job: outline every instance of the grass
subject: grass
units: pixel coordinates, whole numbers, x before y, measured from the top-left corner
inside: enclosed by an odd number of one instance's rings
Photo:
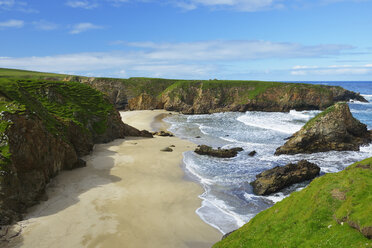
[[[336,107],[336,104],[348,104],[344,102],[339,102],[329,107],[311,119],[304,125],[303,129],[309,129],[315,125],[313,124],[315,124],[321,120],[321,118],[334,111]]]
[[[33,79],[33,80],[5,78],[0,78],[0,103],[1,117],[0,126],[1,148],[0,146],[2,165],[8,164],[10,156],[6,133],[7,130],[11,124],[8,119],[4,117],[5,113],[16,114],[27,114],[32,117],[35,116],[42,120],[48,131],[57,136],[66,139],[68,126],[72,122],[81,127],[82,132],[94,134],[101,134],[105,132],[107,127],[107,117],[115,111],[114,107],[105,99],[102,93],[84,84],[73,82],[50,81]],[[2,169],[4,172],[4,165]]]
[[[325,247],[333,248],[346,247],[351,248],[372,247],[372,241],[368,239],[357,230],[351,227],[348,223],[356,223],[360,228],[372,226],[372,195],[370,190],[372,186],[372,157],[359,162],[355,163],[339,173],[327,174],[314,180],[310,185],[301,191],[292,193],[291,196],[276,204],[272,207],[260,213],[248,223],[212,247],[216,248],[229,247],[229,248],[240,247],[270,248],[275,247]]]
[[[44,79],[48,78],[61,79],[65,78],[67,75],[63,74],[49,73],[45,73],[41,72],[24,70],[12,69],[0,68],[0,78],[17,78],[36,79]]]

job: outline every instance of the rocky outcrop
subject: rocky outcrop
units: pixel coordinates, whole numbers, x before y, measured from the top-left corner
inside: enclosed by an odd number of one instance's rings
[[[277,166],[277,167],[268,170],[256,175],[256,180],[251,183],[254,193],[258,195],[268,195],[280,191],[280,190],[293,184],[302,182],[308,180],[312,179],[319,175],[320,169],[317,165],[309,162],[305,160],[302,160],[295,164],[290,163],[282,167]]]
[[[172,137],[175,135],[169,131],[165,131],[161,130],[161,131],[151,133],[154,134],[152,135],[167,137]]]
[[[356,100],[366,102],[364,98],[357,93],[335,86],[326,86],[320,85],[251,81],[225,81],[215,80],[201,81],[140,78],[119,79],[101,78],[92,78],[71,76],[64,79],[67,81],[77,81],[88,85],[106,94],[117,109],[141,110],[156,109],[163,109],[177,111],[187,114],[202,114],[231,111],[272,111],[287,112],[292,109],[301,110],[320,109],[324,109],[339,101],[343,101]]]
[[[275,155],[286,154],[308,153],[323,152],[333,150],[341,151],[348,150],[353,150],[357,151],[361,145],[367,144],[372,141],[371,131],[367,131],[367,126],[353,117],[347,103],[337,103],[324,111],[309,121],[301,130],[297,132],[282,146],[276,150]]]
[[[62,170],[68,170],[85,166],[85,162],[79,158],[90,153],[94,144],[108,142],[118,138],[124,138],[126,135],[152,137],[150,133],[138,130],[123,123],[118,112],[114,108],[104,97],[101,93],[89,87],[79,83],[59,83],[46,81],[14,80],[0,81],[0,107],[2,111],[0,117],[0,225],[4,225],[20,219],[27,208],[37,203],[44,194],[47,183]]]
[[[178,111],[187,114],[205,114],[217,112],[236,111],[244,112],[247,111],[266,111],[287,112],[292,109],[300,110],[319,109],[324,109],[341,100],[347,101],[351,99],[355,99],[361,101],[366,101],[363,97],[356,93],[344,89],[340,87],[330,86],[279,83],[261,82],[254,82],[214,81],[185,84],[166,90],[162,95],[162,101],[164,105],[164,109]]]
[[[237,147],[229,149],[223,149],[217,148],[219,149],[213,149],[212,147],[204,145],[201,145],[197,147],[194,152],[200,155],[205,155],[222,158],[229,158],[234,157],[239,153],[237,152],[243,151],[243,148],[239,147]]]

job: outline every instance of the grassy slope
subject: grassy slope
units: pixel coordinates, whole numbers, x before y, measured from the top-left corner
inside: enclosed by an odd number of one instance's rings
[[[251,247],[260,248],[266,247],[270,248],[277,247],[346,247],[351,248],[372,247],[372,241],[363,236],[359,231],[349,226],[346,222],[355,222],[361,227],[372,226],[372,157],[359,162],[355,163],[339,173],[327,174],[314,180],[311,184],[302,191],[294,193],[289,197],[260,213],[249,222],[224,240],[214,245],[213,248],[232,247]],[[333,196],[335,192],[341,195],[340,200]],[[345,222],[341,226],[340,221]]]
[[[0,171],[5,168],[10,156],[9,149],[5,132],[11,123],[2,117],[5,112],[12,113],[23,113],[26,109],[38,116],[44,123],[47,129],[52,133],[59,136],[64,137],[66,133],[66,126],[71,121],[82,127],[86,131],[90,130],[99,134],[105,132],[106,128],[107,115],[115,111],[113,106],[109,102],[104,99],[103,94],[98,91],[93,89],[86,85],[80,83],[39,80],[32,80],[0,78],[0,109],[1,113],[0,126]]]
[[[40,79],[51,78],[62,79],[68,75],[51,73],[46,73],[34,71],[21,70],[13,69],[0,68],[0,78],[19,78],[36,79]]]

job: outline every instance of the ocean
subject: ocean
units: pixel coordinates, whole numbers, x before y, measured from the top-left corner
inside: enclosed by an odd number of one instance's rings
[[[300,183],[285,189],[278,193],[267,196],[256,196],[253,192],[250,182],[254,180],[256,175],[268,169],[304,159],[317,164],[321,167],[321,174],[339,172],[352,163],[372,156],[372,145],[361,147],[359,152],[349,151],[339,152],[335,151],[311,154],[286,155],[274,156],[275,149],[284,144],[285,139],[297,131],[311,118],[320,112],[315,110],[305,111],[298,111],[292,110],[288,113],[269,112],[248,112],[244,113],[230,112],[205,115],[176,115],[168,117],[164,120],[171,124],[170,130],[179,137],[189,140],[197,144],[205,144],[218,148],[243,147],[244,151],[240,152],[237,157],[226,159],[199,155],[191,151],[184,153],[183,164],[186,174],[201,184],[205,192],[199,196],[202,200],[202,205],[196,212],[204,221],[217,229],[224,234],[234,230],[245,224],[258,213],[268,208],[286,197],[292,192],[303,189],[309,182]],[[350,109],[354,117],[367,124],[368,129],[372,129],[372,82],[307,82],[315,84],[337,85],[349,90],[361,93],[370,103],[349,102]],[[253,157],[248,156],[249,152],[254,150],[258,153]]]

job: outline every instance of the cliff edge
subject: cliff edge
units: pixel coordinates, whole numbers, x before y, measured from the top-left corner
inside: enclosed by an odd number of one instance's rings
[[[122,138],[126,135],[137,136],[151,136],[151,134],[138,130],[123,123],[118,112],[102,93],[83,84],[75,82],[64,82],[40,80],[24,80],[1,78],[0,83],[0,201],[0,225],[4,225],[20,219],[27,208],[37,203],[44,193],[46,185],[52,177],[56,176],[60,170],[72,169],[78,167],[85,166],[85,162],[79,157],[89,154],[94,144],[108,142],[118,138]]]

